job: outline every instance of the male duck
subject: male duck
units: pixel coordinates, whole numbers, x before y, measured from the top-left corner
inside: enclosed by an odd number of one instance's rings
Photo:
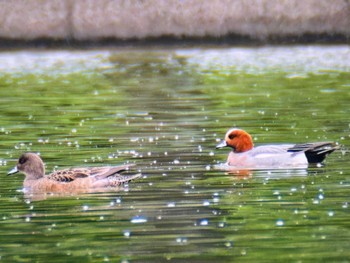
[[[332,142],[320,142],[300,144],[276,144],[254,147],[252,138],[250,134],[243,130],[234,128],[227,131],[224,141],[216,146],[218,148],[226,147],[227,146],[233,149],[229,154],[227,160],[227,165],[236,168],[249,168],[253,169],[268,168],[293,168],[306,167],[311,163],[320,163],[325,159],[327,155],[340,148],[340,146]]]

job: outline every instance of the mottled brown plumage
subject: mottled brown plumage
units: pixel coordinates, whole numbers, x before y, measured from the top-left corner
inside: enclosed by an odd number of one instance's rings
[[[43,161],[36,153],[24,153],[20,157],[16,166],[7,174],[11,175],[20,171],[24,173],[26,177],[23,184],[25,189],[35,192],[73,192],[77,190],[91,190],[99,188],[116,187],[132,180],[141,177],[141,174],[129,175],[121,175],[120,173],[128,169],[132,164],[117,166],[89,167],[85,168],[74,168],[59,170],[45,176],[45,170]]]

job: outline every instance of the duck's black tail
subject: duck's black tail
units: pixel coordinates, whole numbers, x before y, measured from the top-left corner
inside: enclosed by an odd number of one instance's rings
[[[298,152],[302,151],[306,153],[305,154],[309,163],[320,163],[325,159],[327,155],[340,148],[340,146],[332,142],[315,142],[317,143],[313,143],[299,144],[295,145],[291,148],[287,150],[290,152]]]

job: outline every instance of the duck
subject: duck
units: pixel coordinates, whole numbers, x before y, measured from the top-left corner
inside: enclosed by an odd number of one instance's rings
[[[231,128],[226,132],[224,140],[215,147],[218,149],[229,146],[232,150],[229,154],[225,165],[234,168],[262,169],[281,168],[305,168],[309,166],[309,164],[318,164],[323,162],[327,155],[340,148],[340,146],[333,142],[312,142],[300,144],[277,144],[265,145],[254,147],[252,136],[244,130],[237,128]]]
[[[132,175],[121,175],[121,172],[128,170],[133,164],[130,164],[115,166],[87,167],[83,168],[71,168],[55,171],[45,176],[45,171],[44,162],[38,154],[30,152],[21,154],[15,167],[7,173],[8,175],[12,175],[21,171],[25,176],[23,183],[24,190],[32,192],[60,193],[67,192],[90,192],[99,189],[110,188],[114,188],[141,177],[140,173]]]

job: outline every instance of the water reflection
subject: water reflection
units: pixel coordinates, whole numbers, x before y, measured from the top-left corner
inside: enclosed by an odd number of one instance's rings
[[[70,191],[56,192],[31,191],[30,190],[22,189],[18,190],[18,192],[23,193],[25,199],[29,201],[38,201],[45,200],[48,198],[78,198],[83,194],[94,193],[92,194],[101,193],[117,193],[121,191],[125,191],[125,192],[129,191],[129,186],[127,185],[122,185],[124,186],[116,187],[101,188],[91,189],[73,189],[75,190],[70,189]]]
[[[263,258],[272,261],[321,261],[325,258],[331,261],[345,261],[349,258],[348,203],[349,154],[333,153],[327,160],[326,166],[292,170],[250,170],[238,176],[214,167],[227,159],[227,152],[216,152],[214,147],[228,127],[237,126],[247,128],[255,135],[254,142],[264,144],[270,142],[294,142],[330,140],[347,145],[349,131],[348,112],[349,91],[349,74],[340,67],[334,72],[324,72],[324,68],[332,68],[338,60],[344,65],[344,59],[339,58],[336,51],[318,49],[309,62],[302,59],[302,48],[298,49],[297,61],[287,53],[280,59],[274,57],[278,70],[266,69],[259,63],[260,71],[245,71],[235,65],[229,51],[219,50],[207,57],[205,50],[178,53],[173,51],[151,52],[103,52],[90,63],[91,53],[79,53],[80,59],[88,61],[78,66],[70,60],[62,64],[66,71],[59,68],[49,72],[22,65],[15,74],[10,69],[1,75],[0,133],[3,137],[0,167],[4,174],[13,166],[17,157],[24,151],[36,151],[45,153],[46,169],[50,171],[83,163],[87,166],[112,165],[128,162],[134,162],[145,177],[118,191],[50,196],[46,200],[32,201],[16,190],[22,187],[23,176],[3,177],[0,182],[2,234],[0,257],[6,261],[105,261],[160,262],[164,261],[211,262],[226,262],[236,260],[258,262]],[[327,57],[330,51],[335,56],[332,63],[317,68],[316,54]],[[251,64],[262,49],[249,53]],[[284,61],[291,57],[286,65],[295,65],[284,70]],[[221,57],[228,63],[214,63]],[[315,67],[303,67],[305,61]]]

